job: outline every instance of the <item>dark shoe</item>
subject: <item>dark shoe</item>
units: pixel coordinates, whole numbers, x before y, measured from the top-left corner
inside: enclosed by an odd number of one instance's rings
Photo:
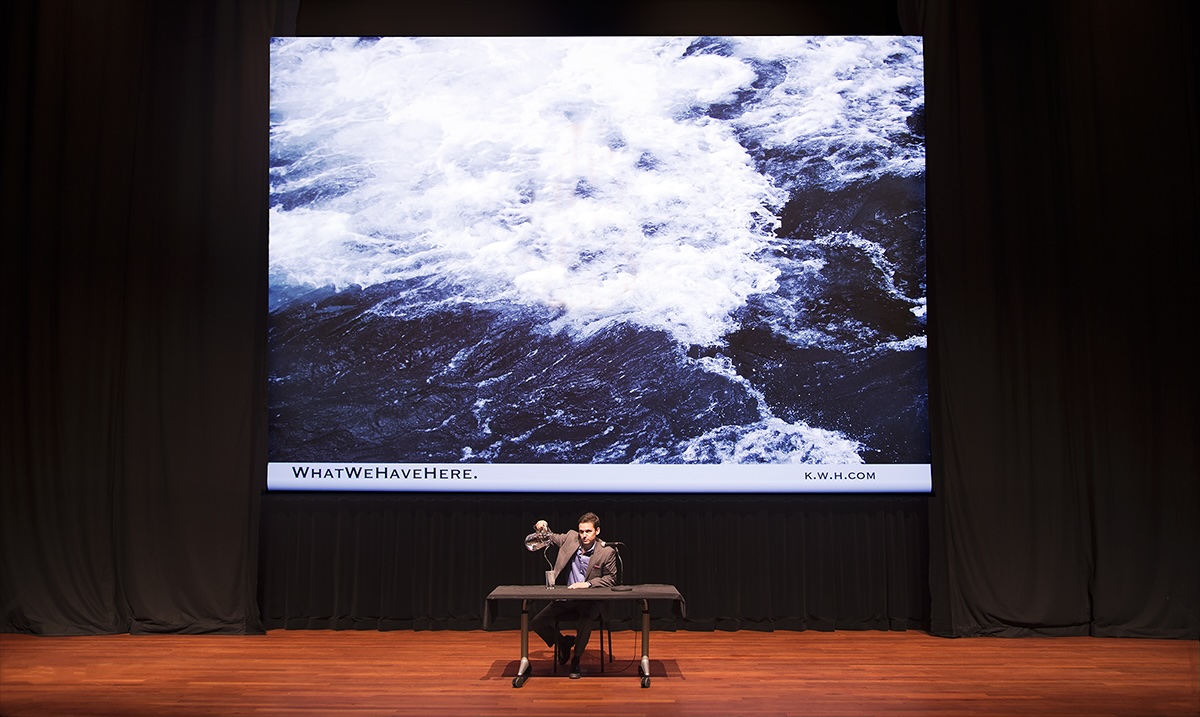
[[[556,646],[556,659],[558,664],[564,664],[570,659],[572,648],[575,642],[575,638],[570,636],[565,636],[560,638]]]
[[[581,672],[579,663],[577,661],[573,661],[570,669],[569,678],[572,679],[581,679]]]

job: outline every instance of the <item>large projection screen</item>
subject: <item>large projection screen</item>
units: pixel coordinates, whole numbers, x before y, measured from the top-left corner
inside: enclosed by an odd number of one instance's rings
[[[269,423],[268,488],[274,490],[617,492],[691,493],[928,492],[931,486],[926,333],[924,85],[921,38],[906,36],[274,38],[270,46]]]

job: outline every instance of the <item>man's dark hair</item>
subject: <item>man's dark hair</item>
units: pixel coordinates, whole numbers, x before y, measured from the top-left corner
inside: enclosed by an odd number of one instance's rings
[[[593,527],[598,529],[600,526],[600,522],[599,518],[595,513],[587,512],[580,516],[576,524],[591,523]]]

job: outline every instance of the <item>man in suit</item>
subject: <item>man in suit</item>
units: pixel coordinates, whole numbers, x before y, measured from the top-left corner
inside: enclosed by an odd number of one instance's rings
[[[617,569],[616,551],[599,540],[600,525],[598,516],[590,512],[579,517],[577,530],[571,530],[564,534],[551,533],[547,521],[539,520],[535,525],[536,532],[547,533],[551,544],[558,546],[558,554],[554,569],[555,580],[564,570],[568,571],[567,588],[572,589],[605,588],[614,585]],[[555,649],[557,661],[562,664],[571,659],[570,677],[575,680],[581,677],[579,662],[588,642],[593,624],[600,613],[600,603],[590,600],[554,600],[534,617],[529,626],[551,647]],[[565,636],[555,628],[555,621],[561,618],[575,618],[577,622],[575,638]]]

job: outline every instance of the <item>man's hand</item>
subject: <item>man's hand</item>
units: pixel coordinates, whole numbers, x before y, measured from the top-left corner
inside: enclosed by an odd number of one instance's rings
[[[535,526],[535,532],[547,532],[549,529],[547,521],[543,520],[538,520]]]
[[[581,582],[573,583],[568,586],[568,589],[574,589],[589,588],[591,584],[585,581]]]

